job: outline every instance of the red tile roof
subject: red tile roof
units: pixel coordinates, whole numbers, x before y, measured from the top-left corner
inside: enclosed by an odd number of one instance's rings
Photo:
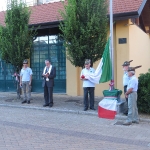
[[[139,9],[141,5],[144,0],[113,0],[113,5],[114,11],[113,9],[114,13],[114,14],[123,13],[131,12],[138,11],[138,9]]]
[[[0,25],[4,25],[3,26],[5,25],[4,20],[5,16],[5,12],[3,11],[1,12],[0,13]]]
[[[54,21],[62,20],[62,19],[59,12],[61,9],[62,11],[64,7],[63,6],[62,2],[53,2],[55,3],[44,4],[36,6],[33,6],[31,7],[31,11],[30,24],[36,24],[50,22],[56,22]]]
[[[58,11],[61,10],[63,10],[63,6],[62,2],[53,2],[55,3],[43,4],[44,5],[31,6],[31,11],[30,24],[38,24],[43,23],[54,22],[60,20],[62,20],[61,19],[60,15]],[[144,0],[113,0],[113,13],[116,14],[121,14],[129,12],[133,12],[138,11],[143,1],[146,1]],[[0,12],[0,24],[4,25],[4,13],[6,12]]]

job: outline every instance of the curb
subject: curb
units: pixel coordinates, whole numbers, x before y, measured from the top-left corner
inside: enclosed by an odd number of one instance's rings
[[[87,112],[81,111],[69,110],[67,109],[65,110],[53,108],[46,108],[31,106],[20,106],[5,104],[0,104],[0,106],[7,107],[19,108],[28,109],[41,110],[54,112],[63,113],[77,114],[81,115],[85,115],[96,116],[98,117],[97,111],[95,112],[91,112],[85,111]],[[118,114],[115,116],[115,119],[124,120],[128,117],[126,116],[122,116]],[[146,122],[150,123],[150,119],[148,119],[140,118],[141,123],[142,122]]]
[[[54,112],[65,113],[77,114],[86,115],[96,116],[97,114],[97,112],[89,112],[79,111],[64,109],[65,110],[53,108],[46,108],[31,106],[20,106],[5,104],[0,104],[0,106],[7,107],[20,108],[27,109],[42,110]]]

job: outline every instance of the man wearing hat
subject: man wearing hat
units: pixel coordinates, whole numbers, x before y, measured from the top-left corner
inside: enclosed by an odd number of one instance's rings
[[[24,99],[22,102],[22,104],[28,102],[26,103],[30,104],[31,94],[31,88],[32,76],[33,72],[32,74],[32,69],[28,67],[28,61],[25,59],[23,62],[23,68],[21,69],[20,76],[20,86],[22,86],[24,96],[23,100]]]
[[[85,67],[86,68],[82,69],[80,76],[80,78],[83,82],[84,99],[84,111],[87,111],[89,106],[88,94],[89,94],[90,100],[90,108],[91,110],[95,110],[94,105],[94,96],[95,84],[90,81],[87,79],[86,80],[86,75],[91,74],[95,72],[95,69],[89,66],[91,66],[91,61],[90,59],[86,59],[85,62]]]
[[[131,125],[133,123],[137,123],[138,125],[139,121],[138,113],[137,104],[137,96],[138,84],[138,80],[135,76],[135,69],[140,67],[142,66],[139,66],[135,67],[129,67],[128,70],[129,81],[127,87],[127,92],[125,93],[125,97],[128,98],[128,114],[127,121],[122,125]]]
[[[127,86],[129,81],[128,72],[127,71],[130,65],[130,62],[134,61],[132,60],[130,61],[125,61],[122,66],[123,66],[124,75],[123,76],[123,82],[124,90],[124,94],[125,94],[127,90]],[[126,98],[126,102],[124,104],[124,112],[123,112],[126,116],[128,113],[128,98]]]

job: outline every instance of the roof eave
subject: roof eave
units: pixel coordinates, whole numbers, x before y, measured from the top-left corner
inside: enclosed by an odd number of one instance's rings
[[[138,12],[136,11],[132,12],[128,12],[122,13],[113,14],[114,21],[117,20],[121,20],[133,18],[138,18],[139,16]],[[108,15],[108,18],[110,18],[110,15]]]
[[[147,1],[148,0],[143,0],[138,10],[137,11],[122,13],[114,14],[113,17],[114,15],[114,20],[120,20],[132,18],[138,18],[141,14],[144,7]]]
[[[138,10],[138,12],[139,16],[140,16],[145,5],[147,1],[148,0],[143,0],[142,4],[141,5]]]
[[[136,11],[132,12],[130,12],[122,13],[114,14],[114,20],[121,20],[133,18],[138,18],[139,16],[138,12]]]
[[[33,28],[32,27],[40,29],[51,28],[53,28],[58,27],[61,21],[55,21],[51,22],[40,23],[34,24],[29,24],[29,28]]]

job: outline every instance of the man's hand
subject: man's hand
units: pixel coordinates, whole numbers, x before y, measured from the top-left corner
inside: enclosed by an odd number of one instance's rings
[[[47,74],[43,74],[41,75],[47,78],[49,75],[49,73],[45,73]]]
[[[132,94],[133,88],[129,88],[131,89],[127,89],[129,90],[125,93],[125,97],[128,98],[128,96],[131,92]]]
[[[125,97],[128,98],[128,94],[126,93],[125,92]]]
[[[49,73],[46,73],[45,75],[46,79],[49,75]]]

